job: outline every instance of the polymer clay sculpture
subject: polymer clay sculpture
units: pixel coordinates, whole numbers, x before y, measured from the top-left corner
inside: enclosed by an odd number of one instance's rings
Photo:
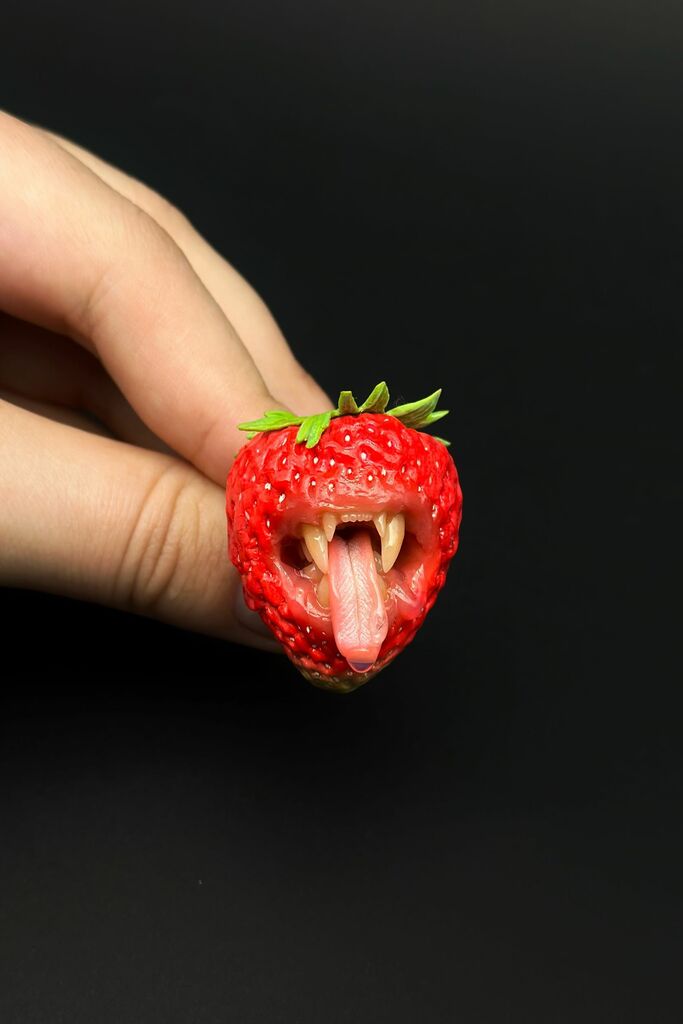
[[[440,390],[423,400],[386,410],[390,395],[385,383],[380,383],[360,407],[349,391],[341,392],[336,410],[302,418],[285,411],[267,411],[262,419],[239,425],[252,439],[238,452],[227,481],[227,514],[230,558],[240,573],[247,606],[260,614],[300,672],[315,685],[344,692],[363,684],[389,663],[414,637],[444,584],[448,565],[457,548],[462,499],[456,468],[445,441],[422,431],[448,413],[436,410]]]

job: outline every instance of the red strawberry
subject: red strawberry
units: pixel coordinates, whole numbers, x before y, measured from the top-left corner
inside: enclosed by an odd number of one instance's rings
[[[284,412],[267,412],[261,420],[241,425],[254,438],[239,451],[226,483],[230,557],[241,574],[247,606],[259,612],[303,675],[318,686],[348,692],[372,677],[412,640],[444,583],[448,565],[457,548],[462,499],[456,468],[444,441],[419,431],[447,414],[435,411],[440,391],[422,401],[385,411],[389,396],[385,383],[379,385],[359,408],[350,392],[342,392],[337,410],[304,418]]]

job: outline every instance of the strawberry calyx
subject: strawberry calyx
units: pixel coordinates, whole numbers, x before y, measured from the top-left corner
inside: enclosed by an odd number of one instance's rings
[[[286,410],[269,410],[259,419],[238,424],[238,429],[248,432],[250,438],[259,433],[275,431],[292,426],[299,426],[295,442],[304,444],[309,449],[315,447],[333,418],[344,416],[356,416],[368,413],[392,415],[408,428],[422,430],[446,416],[449,410],[436,410],[441,393],[441,389],[421,400],[387,409],[390,395],[386,382],[380,382],[361,405],[357,403],[351,391],[341,391],[336,409],[307,416],[298,416]],[[447,446],[451,442],[436,436],[436,440]]]

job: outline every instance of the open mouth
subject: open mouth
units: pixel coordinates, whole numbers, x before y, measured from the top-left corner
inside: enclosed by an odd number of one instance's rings
[[[282,536],[276,558],[290,602],[298,608],[302,619],[315,621],[319,629],[331,631],[339,651],[355,674],[368,673],[375,666],[391,624],[398,613],[409,619],[420,614],[424,590],[425,557],[428,546],[420,542],[417,520],[404,509],[368,509],[348,508],[319,511],[314,521],[292,522]]]

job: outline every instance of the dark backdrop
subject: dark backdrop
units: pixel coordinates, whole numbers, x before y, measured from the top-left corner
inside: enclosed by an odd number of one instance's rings
[[[683,17],[679,4],[543,0],[239,2],[38,3],[3,0],[0,102],[6,109],[71,136],[166,193],[263,293],[302,359],[330,391],[352,386],[362,393],[383,377],[407,400],[442,386],[452,415],[444,422],[466,495],[461,545],[445,591],[415,643],[376,681],[348,698],[317,692],[281,661],[99,609],[30,594],[2,594],[2,708],[0,760],[0,1015],[3,1024],[161,1022],[629,1022],[681,1020],[674,979],[681,960],[681,730],[674,671],[676,491],[674,353],[680,343],[683,209],[681,131]]]

